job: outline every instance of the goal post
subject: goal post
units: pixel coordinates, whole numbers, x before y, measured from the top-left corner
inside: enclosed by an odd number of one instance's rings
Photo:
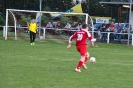
[[[91,19],[92,31],[92,36],[94,36],[94,33],[93,22],[92,18],[86,13],[70,13],[66,12],[68,13],[64,12],[55,12],[41,11],[25,10],[11,9],[10,9],[6,9],[6,28],[4,29],[6,29],[5,33],[6,31],[5,36],[5,40],[7,40],[8,36],[8,28],[12,26],[10,26],[9,27],[8,19],[9,21],[9,16],[8,16],[10,12],[13,17],[13,21],[14,25],[11,27],[15,28],[14,29],[15,34],[14,32],[15,40],[17,40],[17,35],[18,37],[17,32],[17,26],[18,28],[17,24],[17,20],[14,14],[14,12],[18,12],[31,13],[37,13],[35,14],[40,13],[40,15],[43,14],[59,14],[63,15],[67,14],[76,15],[81,15],[85,16],[85,21],[84,21],[87,25],[88,23],[88,18],[90,18]],[[40,27],[39,25],[38,29],[43,28],[45,27]],[[45,37],[46,32],[44,32],[43,35]],[[39,37],[41,35],[39,34]],[[39,29],[39,31],[40,34],[40,31]],[[40,19],[41,21],[41,18]]]

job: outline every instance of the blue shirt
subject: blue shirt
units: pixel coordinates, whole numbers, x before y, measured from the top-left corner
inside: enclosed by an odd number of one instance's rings
[[[117,28],[117,33],[121,33],[122,29],[122,27],[120,26],[115,27]]]

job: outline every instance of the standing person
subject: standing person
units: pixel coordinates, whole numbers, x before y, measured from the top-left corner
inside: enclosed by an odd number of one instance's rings
[[[109,26],[110,32],[111,32],[110,35],[110,41],[114,41],[114,34],[115,26],[113,21]]]
[[[104,33],[102,33],[101,42],[106,42],[107,34],[108,33],[105,33],[107,31],[108,25],[106,24],[106,20],[105,20],[101,27],[102,31],[101,29],[101,32],[104,32]]]
[[[132,25],[130,23],[130,37],[128,38],[132,39],[133,29],[132,30]]]
[[[36,25],[34,18],[33,20],[32,18],[31,23],[28,24],[29,28],[30,37],[30,41],[31,45],[35,45],[34,41],[35,41],[37,29],[37,23]]]
[[[67,47],[69,49],[71,46],[72,39],[76,38],[76,48],[79,53],[80,53],[81,57],[81,59],[80,59],[78,64],[75,70],[75,71],[80,72],[82,71],[80,69],[82,65],[86,70],[87,68],[86,63],[90,55],[89,54],[87,51],[87,46],[86,39],[88,39],[92,41],[93,42],[97,41],[96,40],[94,37],[93,39],[91,35],[88,31],[88,25],[87,24],[83,24],[82,27],[82,29],[81,30],[74,33],[69,39],[69,43]]]
[[[121,34],[119,33],[122,33],[122,28],[121,23],[118,23],[118,26],[116,27],[118,35],[117,33],[118,44],[119,42],[121,45]]]

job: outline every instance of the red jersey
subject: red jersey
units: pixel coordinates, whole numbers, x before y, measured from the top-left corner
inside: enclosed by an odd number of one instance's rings
[[[85,30],[81,30],[76,32],[69,38],[69,43],[71,43],[72,39],[76,38],[76,46],[82,45],[86,45],[86,39],[87,39],[91,40],[92,38],[91,34],[87,31]]]
[[[112,24],[109,25],[110,28],[114,28],[115,26]]]

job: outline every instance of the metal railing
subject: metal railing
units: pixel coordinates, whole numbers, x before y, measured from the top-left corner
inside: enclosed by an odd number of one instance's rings
[[[130,0],[111,0],[111,2],[130,2]]]
[[[70,29],[70,30],[62,28],[62,29],[53,28],[49,28],[41,27],[43,30],[43,36],[45,40],[45,36],[46,30],[52,30],[65,31],[73,31],[74,32],[79,30],[74,30]],[[107,44],[111,43],[109,42],[110,40],[110,34],[115,32],[100,32],[103,33],[107,33]],[[0,26],[1,27],[3,27],[3,37],[6,37],[6,33],[5,35],[6,31],[6,26]],[[133,33],[130,33],[131,37],[132,35],[131,40],[132,38],[131,42],[131,46],[133,46]],[[114,33],[116,34],[120,34],[124,35],[127,34],[128,36],[128,33]],[[97,31],[89,31],[90,33],[93,32],[99,32]],[[11,27],[15,27],[13,26],[8,26]],[[21,27],[24,28],[28,28],[26,27]]]

